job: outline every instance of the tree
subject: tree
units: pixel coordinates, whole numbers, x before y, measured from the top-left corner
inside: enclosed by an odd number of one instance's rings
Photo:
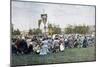
[[[61,29],[58,25],[54,25],[53,28],[53,34],[61,34]]]
[[[42,33],[41,29],[37,28],[38,29],[33,29],[33,34],[36,35],[42,34]]]
[[[88,33],[89,29],[89,27],[84,25],[83,26],[79,25],[80,26],[69,26],[64,29],[66,30],[64,30],[66,34],[75,33],[81,34],[85,34]]]
[[[84,34],[88,33],[89,29],[89,27],[84,25],[82,26],[75,26],[74,31],[75,33]]]
[[[32,29],[29,29],[29,30],[28,34],[31,35],[33,35],[33,33]]]
[[[61,27],[60,29],[59,25],[54,25],[53,23],[53,25],[49,23],[48,24],[48,31],[49,35],[57,34],[61,34]]]
[[[64,29],[65,33],[68,34],[73,33],[73,29],[71,25],[70,25]]]
[[[13,35],[20,35],[20,30],[18,29],[13,31]]]
[[[49,35],[52,35],[53,31],[53,25],[49,23],[48,24],[48,31]]]

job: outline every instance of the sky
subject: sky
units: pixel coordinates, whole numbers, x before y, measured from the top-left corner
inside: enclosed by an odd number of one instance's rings
[[[32,2],[16,1],[12,1],[12,7],[11,5],[12,10],[11,11],[12,19],[11,21],[14,26],[14,29],[18,29],[17,28],[21,30],[21,31],[25,30],[29,30],[31,28],[38,28],[38,19],[41,19],[41,15],[39,14],[46,13],[47,13],[48,17],[47,19],[47,23],[55,24],[60,26],[61,28],[65,28],[68,24],[75,25],[84,25],[82,24],[89,25],[95,25],[95,7],[93,6],[86,6],[78,5],[60,4],[42,3]],[[43,28],[43,24],[41,24],[41,28]]]

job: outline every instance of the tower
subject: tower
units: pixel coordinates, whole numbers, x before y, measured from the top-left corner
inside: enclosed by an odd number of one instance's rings
[[[46,28],[47,18],[47,13],[46,15],[45,10],[43,10],[43,13],[41,15],[41,19],[44,25],[44,34],[46,34],[46,30],[47,26]]]

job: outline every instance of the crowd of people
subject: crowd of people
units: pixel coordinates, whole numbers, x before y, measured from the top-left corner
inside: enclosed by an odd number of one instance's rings
[[[67,37],[65,36],[56,35],[55,37],[45,36],[47,37],[32,36],[32,38],[28,38],[24,36],[20,37],[12,38],[11,41],[11,45],[12,53],[14,54],[18,54],[16,55],[21,54],[30,54],[30,53],[42,55],[47,55],[49,53],[54,53],[58,52],[63,51],[66,49],[73,48],[85,48],[95,46],[95,36],[91,36],[90,34],[90,36],[82,35],[67,35]]]

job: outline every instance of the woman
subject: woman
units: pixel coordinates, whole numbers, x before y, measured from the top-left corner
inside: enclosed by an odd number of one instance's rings
[[[42,42],[41,48],[40,51],[40,55],[47,55],[48,51],[49,53],[48,48],[48,42],[47,38],[44,38]]]
[[[64,43],[64,38],[62,37],[60,37],[60,51],[64,51],[65,48]]]
[[[86,35],[83,41],[83,48],[86,48],[88,45],[87,38]]]

